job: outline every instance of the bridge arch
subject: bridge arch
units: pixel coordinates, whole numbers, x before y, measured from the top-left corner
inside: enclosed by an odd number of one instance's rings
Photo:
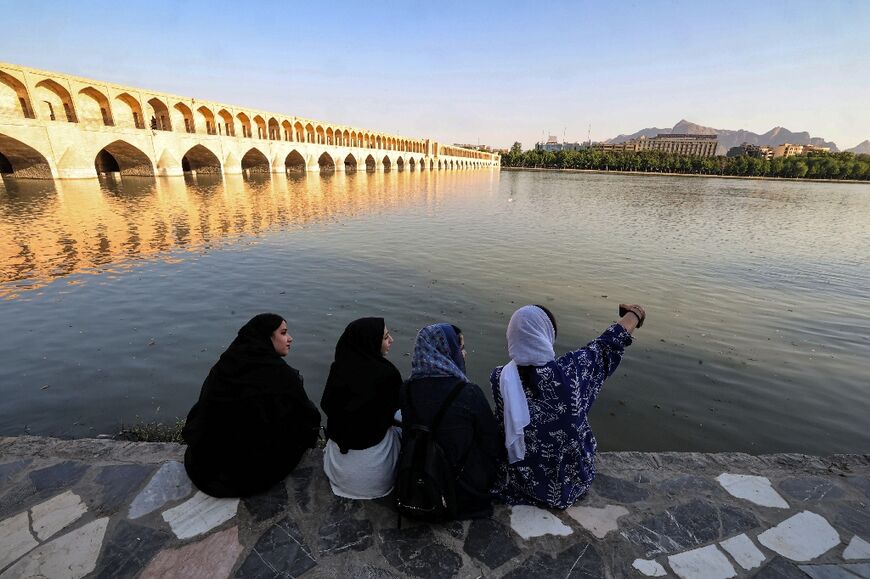
[[[352,154],[348,154],[344,160],[345,170],[346,172],[357,171],[357,160]]]
[[[116,126],[143,129],[145,128],[144,119],[141,105],[137,99],[125,92],[115,96],[113,100],[117,103],[114,109],[114,117]]]
[[[6,116],[30,118],[35,118],[33,107],[26,87],[22,82],[10,74],[0,71],[0,116]]]
[[[114,126],[114,123],[108,98],[100,91],[92,87],[87,87],[79,91],[77,103],[78,103],[79,121],[85,124],[93,124],[107,126]]]
[[[52,120],[65,120],[69,122],[77,122],[77,119],[72,99],[67,89],[51,79],[45,79],[36,84],[35,96],[40,104],[40,117]]]
[[[241,112],[236,115],[236,117],[239,121],[242,128],[242,137],[251,138],[252,134],[251,129],[251,123],[250,118],[243,112]]]
[[[317,125],[315,130],[316,136],[316,143],[321,144],[326,144],[325,131],[321,125]]]
[[[268,134],[270,140],[281,140],[281,133],[279,124],[277,120],[272,116],[268,121]]]
[[[199,121],[197,124],[201,127],[205,127],[206,134],[213,135],[217,134],[217,130],[216,126],[214,113],[207,107],[203,105],[196,109],[197,117]]]
[[[182,158],[182,169],[186,172],[194,171],[198,173],[220,173],[222,169],[220,161],[217,155],[207,147],[201,144],[197,144],[188,150]]]
[[[331,127],[327,127],[326,132],[326,144],[329,145],[334,145],[335,143],[334,136],[334,132],[332,128]]]
[[[48,179],[54,178],[46,156],[36,149],[14,138],[0,134],[0,173],[7,174],[14,177],[21,178]]]
[[[366,172],[372,172],[376,171],[376,162],[372,155],[368,155],[365,159]]]
[[[391,171],[392,167],[392,165],[391,161],[389,157],[385,155],[382,160],[382,162],[383,168],[385,172]],[[399,158],[398,163],[401,163],[401,158]]]
[[[320,168],[321,172],[326,172],[335,171],[335,162],[331,156],[324,151],[318,159],[318,164]]]
[[[414,171],[416,167],[416,162],[414,158],[412,157],[411,157],[408,162],[409,169],[410,171]]]
[[[405,163],[403,158],[401,157],[403,156],[399,156],[396,160],[396,167],[397,171],[403,171],[405,167]]]
[[[293,126],[295,138],[293,139],[297,142],[305,142],[305,129],[301,122],[297,121]]]
[[[241,160],[241,166],[243,171],[249,171],[253,173],[268,172],[270,171],[270,166],[267,158],[260,150],[254,147],[247,151]]]
[[[150,118],[149,122],[152,129],[167,131],[171,131],[172,127],[169,110],[166,104],[155,96],[147,101],[148,107],[147,113]]]
[[[181,122],[174,125],[179,127],[183,126],[186,133],[195,133],[195,128],[194,119],[192,110],[185,104],[179,102],[174,105],[173,108],[180,117]]]
[[[288,120],[284,120],[281,125],[283,132],[284,140],[290,142],[288,141],[293,141],[293,128],[291,124]]]
[[[315,130],[312,124],[308,123],[305,127],[305,142],[311,143],[315,143]]]
[[[254,116],[253,120],[256,125],[258,129],[258,139],[267,139],[268,137],[266,122],[262,116],[258,114]]]
[[[225,109],[221,109],[218,113],[218,116],[221,120],[223,126],[218,128],[218,134],[223,134],[227,136],[235,136],[235,126],[232,114]]]
[[[430,171],[434,169],[434,160],[430,159],[429,164],[429,169]]]
[[[122,176],[151,176],[155,174],[154,167],[151,160],[146,153],[126,141],[116,140],[102,148],[97,154],[94,160],[94,166],[97,173],[120,172]]]
[[[294,149],[286,157],[284,163],[285,167],[285,171],[298,172],[306,172],[306,160],[298,151]]]
[[[425,164],[425,160],[421,157],[419,160],[417,165],[419,170],[423,171],[426,167]]]

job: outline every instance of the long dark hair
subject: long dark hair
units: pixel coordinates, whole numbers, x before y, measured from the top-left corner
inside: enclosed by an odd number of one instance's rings
[[[517,367],[520,378],[522,383],[526,388],[530,389],[534,388],[536,373],[536,366],[525,365]],[[554,337],[557,336],[558,331],[555,317],[549,309],[542,305],[534,304],[534,306],[541,309],[548,317],[554,329]]]

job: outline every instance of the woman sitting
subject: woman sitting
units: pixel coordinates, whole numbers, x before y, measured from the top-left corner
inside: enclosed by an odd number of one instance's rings
[[[457,384],[465,384],[446,411],[434,435],[435,440],[443,450],[454,474],[459,472],[455,487],[458,519],[488,517],[492,512],[490,490],[499,457],[503,452],[491,408],[479,386],[468,381],[465,372],[465,341],[460,329],[449,324],[437,324],[425,327],[418,333],[412,360],[412,374],[402,389],[402,416],[404,425],[418,424],[430,425],[439,409]]]
[[[528,305],[517,310],[512,316],[507,329],[508,352],[511,360],[506,366],[494,368],[490,380],[508,460],[500,464],[493,494],[507,504],[525,504],[562,509],[569,507],[587,491],[595,475],[594,460],[597,444],[588,422],[587,415],[606,378],[614,372],[621,360],[625,346],[632,344],[631,332],[642,323],[645,314],[641,306],[628,306],[628,313],[585,347],[556,358],[553,347],[556,335],[556,322],[549,310],[541,306]]]
[[[188,445],[185,455],[185,468],[193,483],[203,492],[216,497],[243,497],[264,491],[287,476],[299,462],[305,450],[315,445],[319,431],[320,413],[306,395],[300,373],[281,359],[288,354],[292,338],[288,333],[286,321],[276,314],[260,314],[253,318],[239,330],[238,335],[212,368],[202,387],[199,399],[189,413],[182,435]]]
[[[339,339],[321,402],[321,408],[327,416],[327,443],[324,454],[324,469],[335,495],[355,499],[370,499],[385,496],[391,492],[394,482],[396,465],[400,450],[400,430],[393,426],[394,416],[399,407],[399,392],[402,382],[400,373],[392,363],[385,358],[393,342],[383,318],[362,318],[349,324]]]

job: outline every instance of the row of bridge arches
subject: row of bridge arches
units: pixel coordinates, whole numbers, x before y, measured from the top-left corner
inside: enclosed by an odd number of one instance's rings
[[[399,138],[368,131],[358,131],[315,122],[229,110],[223,107],[171,101],[155,96],[143,102],[128,92],[123,92],[112,97],[94,86],[87,86],[73,93],[55,80],[43,79],[35,84],[32,93],[23,82],[11,74],[0,69],[0,116],[7,116],[96,125],[204,134],[257,139],[377,149],[426,154],[433,154],[426,141]]]
[[[228,167],[235,169],[240,167],[243,172],[269,172],[281,169],[279,158],[272,162],[256,147],[251,148],[239,159],[231,152],[222,161],[216,153],[206,146],[199,144],[188,149],[178,161],[168,150],[163,153],[155,165],[146,153],[124,140],[117,140],[103,147],[92,161],[97,174],[112,173],[141,176],[154,175],[163,169],[180,166],[184,172],[211,173],[222,173]],[[335,171],[337,163],[342,163],[344,171],[374,171],[380,169],[387,171],[453,169],[473,166],[470,162],[459,160],[429,159],[400,156],[396,157],[368,155],[364,158],[350,154],[342,158],[335,158],[324,151],[317,160],[318,169],[323,172]],[[0,134],[0,173],[24,177],[51,177],[51,171],[44,156],[35,149],[13,138]],[[283,158],[283,170],[290,172],[306,172],[309,163],[300,152],[294,149]]]

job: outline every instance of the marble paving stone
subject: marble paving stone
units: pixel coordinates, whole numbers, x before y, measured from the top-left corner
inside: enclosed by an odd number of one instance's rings
[[[106,512],[114,512],[123,504],[127,503],[134,492],[140,488],[148,476],[152,474],[154,467],[147,465],[129,464],[105,466],[101,469],[95,478],[96,482],[101,486],[102,490],[99,501],[100,510]]]
[[[689,474],[684,474],[661,482],[658,486],[659,490],[672,496],[684,496],[688,493],[700,494],[703,493],[712,493],[717,491],[721,488],[711,480],[697,475]]]
[[[700,499],[695,499],[687,503],[676,506],[646,519],[637,525],[620,531],[621,535],[629,541],[646,549],[645,557],[650,558],[660,554],[670,554],[706,544],[758,527],[758,522],[754,515],[747,511],[727,505],[716,505]]]
[[[549,534],[560,536],[566,536],[572,534],[573,530],[562,522],[558,517],[549,511],[528,505],[516,505],[511,507],[510,524],[514,531],[524,539],[528,539]]]
[[[857,579],[859,576],[841,566],[835,565],[800,565],[799,569],[805,573],[812,579]]]
[[[810,561],[823,554],[841,542],[836,530],[824,518],[817,514],[809,511],[802,511],[758,535],[757,539],[762,545],[783,556],[795,561]]]
[[[187,501],[173,508],[166,511],[162,514],[163,519],[169,524],[172,530],[179,539],[187,539],[205,533],[227,521],[236,515],[239,499],[213,498],[198,490],[197,493]]]
[[[391,566],[403,576],[438,579],[446,579],[456,576],[462,566],[462,557],[435,539],[435,534],[427,524],[399,529],[384,529],[380,531],[382,553]]]
[[[238,527],[231,527],[197,542],[175,549],[165,550],[157,554],[143,571],[138,579],[165,579],[172,578],[197,579],[224,579],[228,577],[243,548],[238,539]]]
[[[320,556],[337,554],[348,550],[357,551],[363,551],[369,548],[373,543],[373,528],[370,521],[356,517],[362,511],[359,501],[338,498],[332,507],[326,521],[318,531],[320,543],[319,552]]]
[[[280,481],[270,489],[263,493],[242,499],[243,504],[256,522],[262,522],[282,514],[288,505],[288,495],[286,486],[284,481]]]
[[[167,532],[133,524],[125,520],[120,520],[116,526],[108,531],[106,540],[93,576],[94,579],[123,579],[135,577],[162,548],[172,539],[172,535]]]
[[[91,522],[34,549],[0,575],[0,579],[6,579],[26,577],[42,577],[56,579],[75,579],[83,577],[94,570],[109,519],[105,517]]]
[[[776,556],[764,567],[755,574],[754,579],[807,579],[807,575],[795,565],[789,562],[782,557]]]
[[[303,512],[310,512],[310,505],[311,499],[310,494],[311,488],[311,484],[314,474],[312,467],[304,467],[296,469],[292,472],[288,480],[292,486],[296,503],[299,509]]]
[[[765,555],[760,551],[746,534],[741,534],[721,542],[720,545],[743,569],[748,570],[754,569],[763,563],[765,559]]]
[[[849,531],[860,536],[870,536],[870,505],[858,503],[842,503],[835,508],[834,524],[837,528]]]
[[[736,572],[724,554],[714,545],[709,545],[704,547],[669,556],[668,563],[677,576],[683,579],[727,579],[736,576]]]
[[[44,541],[82,516],[88,510],[79,496],[71,491],[67,491],[48,500],[36,505],[31,509],[32,527],[40,541]]]
[[[266,531],[257,542],[252,550],[237,571],[235,577],[247,579],[298,577],[317,565],[317,564],[297,525],[289,517],[281,520]]]
[[[629,511],[621,506],[607,505],[602,508],[577,506],[568,508],[565,512],[574,519],[597,538],[602,539],[610,532],[617,530],[618,526],[617,520],[622,516],[627,515]]]
[[[784,480],[778,485],[781,491],[791,498],[801,501],[828,499],[837,499],[842,498],[845,494],[843,490],[837,486],[832,481],[819,477],[792,477]]]
[[[657,562],[653,560],[635,559],[631,566],[644,575],[650,577],[662,577],[667,574],[666,570]]]
[[[504,579],[515,579],[562,578],[569,579],[585,577],[599,579],[605,576],[602,559],[595,547],[588,543],[577,543],[555,556],[542,552],[537,552],[531,555],[510,572],[504,575]]]
[[[129,519],[137,519],[159,509],[169,502],[175,501],[189,496],[192,491],[192,484],[185,471],[183,464],[177,461],[170,461],[163,464],[140,493],[135,497],[130,506],[128,515]]]
[[[471,522],[462,550],[473,559],[483,563],[490,569],[496,569],[512,558],[519,556],[521,552],[516,545],[509,528],[493,519],[478,519]]]
[[[34,538],[31,533],[29,527],[29,517],[27,512],[23,512],[0,522],[0,570],[38,546],[38,542]]]
[[[735,497],[747,500],[757,505],[775,508],[789,508],[788,504],[772,487],[768,478],[759,476],[724,473],[715,478],[728,493]]]
[[[845,564],[841,567],[849,571],[859,577],[863,579],[870,579],[870,563],[860,563],[858,564]]]
[[[846,480],[852,485],[862,490],[867,497],[870,498],[870,476],[857,476],[853,477],[848,477]]]
[[[0,465],[0,483],[5,486],[9,481],[28,466],[33,461],[30,459],[24,459],[7,463]]]
[[[31,472],[29,476],[35,488],[38,492],[49,491],[69,488],[81,479],[89,467],[84,464],[73,461],[66,461],[48,467]]]
[[[844,559],[850,560],[863,559],[870,559],[870,543],[857,536],[854,536],[844,551],[843,554]]]
[[[601,474],[597,474],[592,484],[592,488],[599,496],[622,503],[634,503],[645,499],[649,497],[649,491],[646,489],[632,482],[618,478]]]

